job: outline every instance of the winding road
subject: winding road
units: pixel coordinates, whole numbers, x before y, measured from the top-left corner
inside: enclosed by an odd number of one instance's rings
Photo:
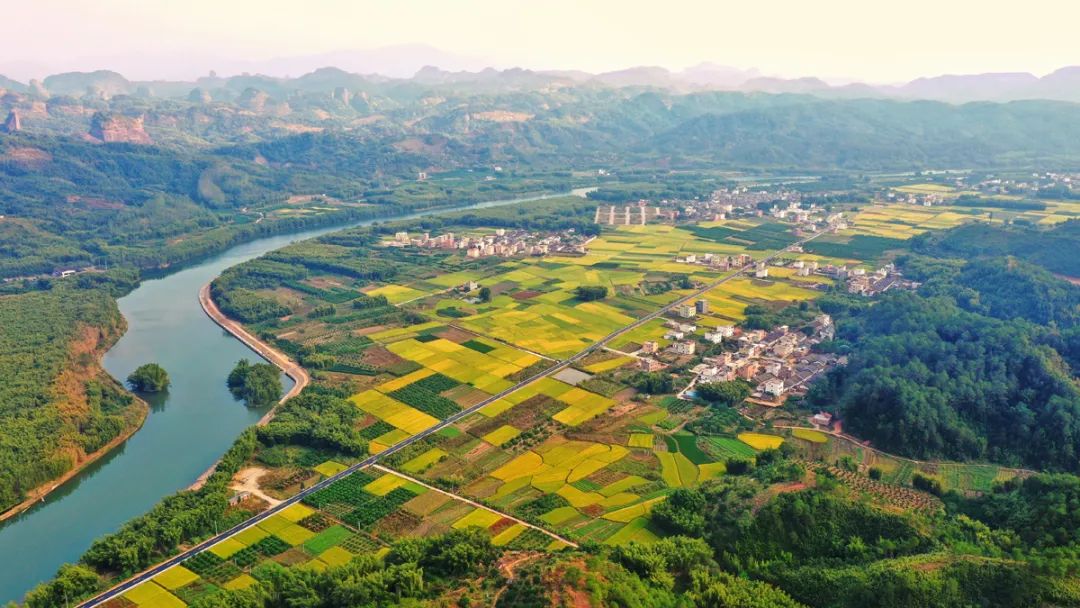
[[[725,283],[740,276],[760,262],[769,263],[794,247],[801,246],[824,233],[819,232],[802,239],[759,260],[754,261],[666,305],[611,333],[572,356],[474,405],[460,411],[432,426],[302,491],[290,498],[243,522],[208,539],[82,603],[79,607],[92,608],[101,605],[220,542],[300,502],[306,497],[360,470],[375,465],[378,461],[454,424],[458,421],[542,378],[553,375],[581,360],[610,342]],[[299,385],[310,381],[308,374],[301,367],[248,332],[236,322],[224,316],[211,300],[208,285],[200,290],[199,297],[204,309],[221,326],[279,367]],[[293,376],[290,370],[295,371],[298,376]],[[300,391],[294,389],[289,396]]]

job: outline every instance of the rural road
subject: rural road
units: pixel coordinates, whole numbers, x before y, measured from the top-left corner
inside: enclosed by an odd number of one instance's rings
[[[308,373],[303,367],[247,331],[240,323],[229,318],[221,311],[213,300],[210,293],[210,283],[199,289],[199,302],[204,311],[213,321],[268,361],[280,368],[284,373],[294,381],[294,386],[279,400],[279,405],[299,394],[310,383],[310,377]],[[272,417],[276,408],[272,408],[258,423],[260,426],[265,425]]]
[[[325,488],[357,471],[374,465],[381,459],[416,443],[522,388],[542,378],[550,376],[572,365],[613,340],[630,332],[674,309],[743,274],[760,262],[769,263],[794,247],[799,246],[823,234],[819,232],[802,239],[761,259],[757,260],[670,303],[609,334],[576,354],[474,405],[460,411],[438,423],[318,483],[273,507],[184,551],[177,555],[121,583],[104,593],[82,603],[80,607],[91,608],[99,606],[227,538],[266,519],[303,500],[306,496]],[[307,373],[297,364],[267,346],[242,328],[240,324],[224,316],[211,300],[208,285],[200,290],[199,299],[207,313],[220,325],[272,362],[278,365],[300,385],[306,385],[310,379]],[[298,376],[293,376],[290,370],[295,370]]]

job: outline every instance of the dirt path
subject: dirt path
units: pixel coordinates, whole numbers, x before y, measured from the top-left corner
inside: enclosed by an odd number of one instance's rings
[[[497,605],[499,600],[510,584],[515,578],[515,568],[522,564],[533,560],[543,554],[533,551],[529,551],[518,554],[509,554],[500,559],[497,565],[497,569],[505,578],[507,583],[498,589],[493,598],[491,604],[493,608]]]
[[[435,491],[475,507],[480,508],[500,516],[511,520],[524,526],[541,532],[556,540],[560,541],[574,548],[580,548],[577,544],[546,529],[532,524],[511,515],[501,512],[479,503],[449,492],[428,484],[420,480],[396,470],[391,469],[378,464],[372,464],[371,468],[379,470],[385,473],[390,473],[408,480],[424,487],[431,491]]]
[[[241,324],[227,317],[217,306],[210,294],[210,283],[199,290],[199,301],[204,311],[213,321],[268,361],[280,368],[284,373],[294,381],[294,386],[279,400],[279,405],[300,393],[310,383],[310,376],[303,367],[256,337],[243,328]],[[269,422],[278,408],[274,407],[257,424],[261,426]]]
[[[260,467],[249,467],[241,470],[234,476],[233,480],[230,484],[230,488],[237,491],[245,491],[264,500],[272,506],[280,504],[282,500],[274,498],[264,493],[259,486],[258,481],[269,471]]]

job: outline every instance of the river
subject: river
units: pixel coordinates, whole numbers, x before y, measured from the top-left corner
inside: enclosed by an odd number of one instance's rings
[[[233,399],[225,385],[225,377],[240,358],[258,359],[257,355],[206,317],[198,304],[198,290],[227,268],[289,244],[348,227],[370,224],[379,219],[259,239],[230,249],[203,262],[158,279],[147,280],[118,302],[128,325],[127,333],[103,357],[103,366],[114,378],[123,379],[140,364],[153,361],[163,365],[172,380],[168,393],[150,398],[151,410],[142,428],[129,440],[46,497],[45,501],[0,526],[0,604],[18,599],[38,583],[51,578],[61,564],[77,560],[96,538],[115,530],[126,521],[145,512],[165,496],[187,487],[218,459],[243,429],[255,423],[266,410],[250,409]],[[561,195],[493,201],[465,206],[456,209],[486,208]],[[417,213],[399,218],[404,219],[448,211],[444,209]],[[292,381],[283,376],[284,389],[290,389]],[[589,189],[578,189],[572,193],[583,196]]]

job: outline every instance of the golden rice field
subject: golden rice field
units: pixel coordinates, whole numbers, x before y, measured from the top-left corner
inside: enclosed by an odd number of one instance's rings
[[[738,434],[737,438],[748,445],[757,450],[773,449],[777,448],[783,443],[784,439],[778,436],[759,433],[746,432]]]

